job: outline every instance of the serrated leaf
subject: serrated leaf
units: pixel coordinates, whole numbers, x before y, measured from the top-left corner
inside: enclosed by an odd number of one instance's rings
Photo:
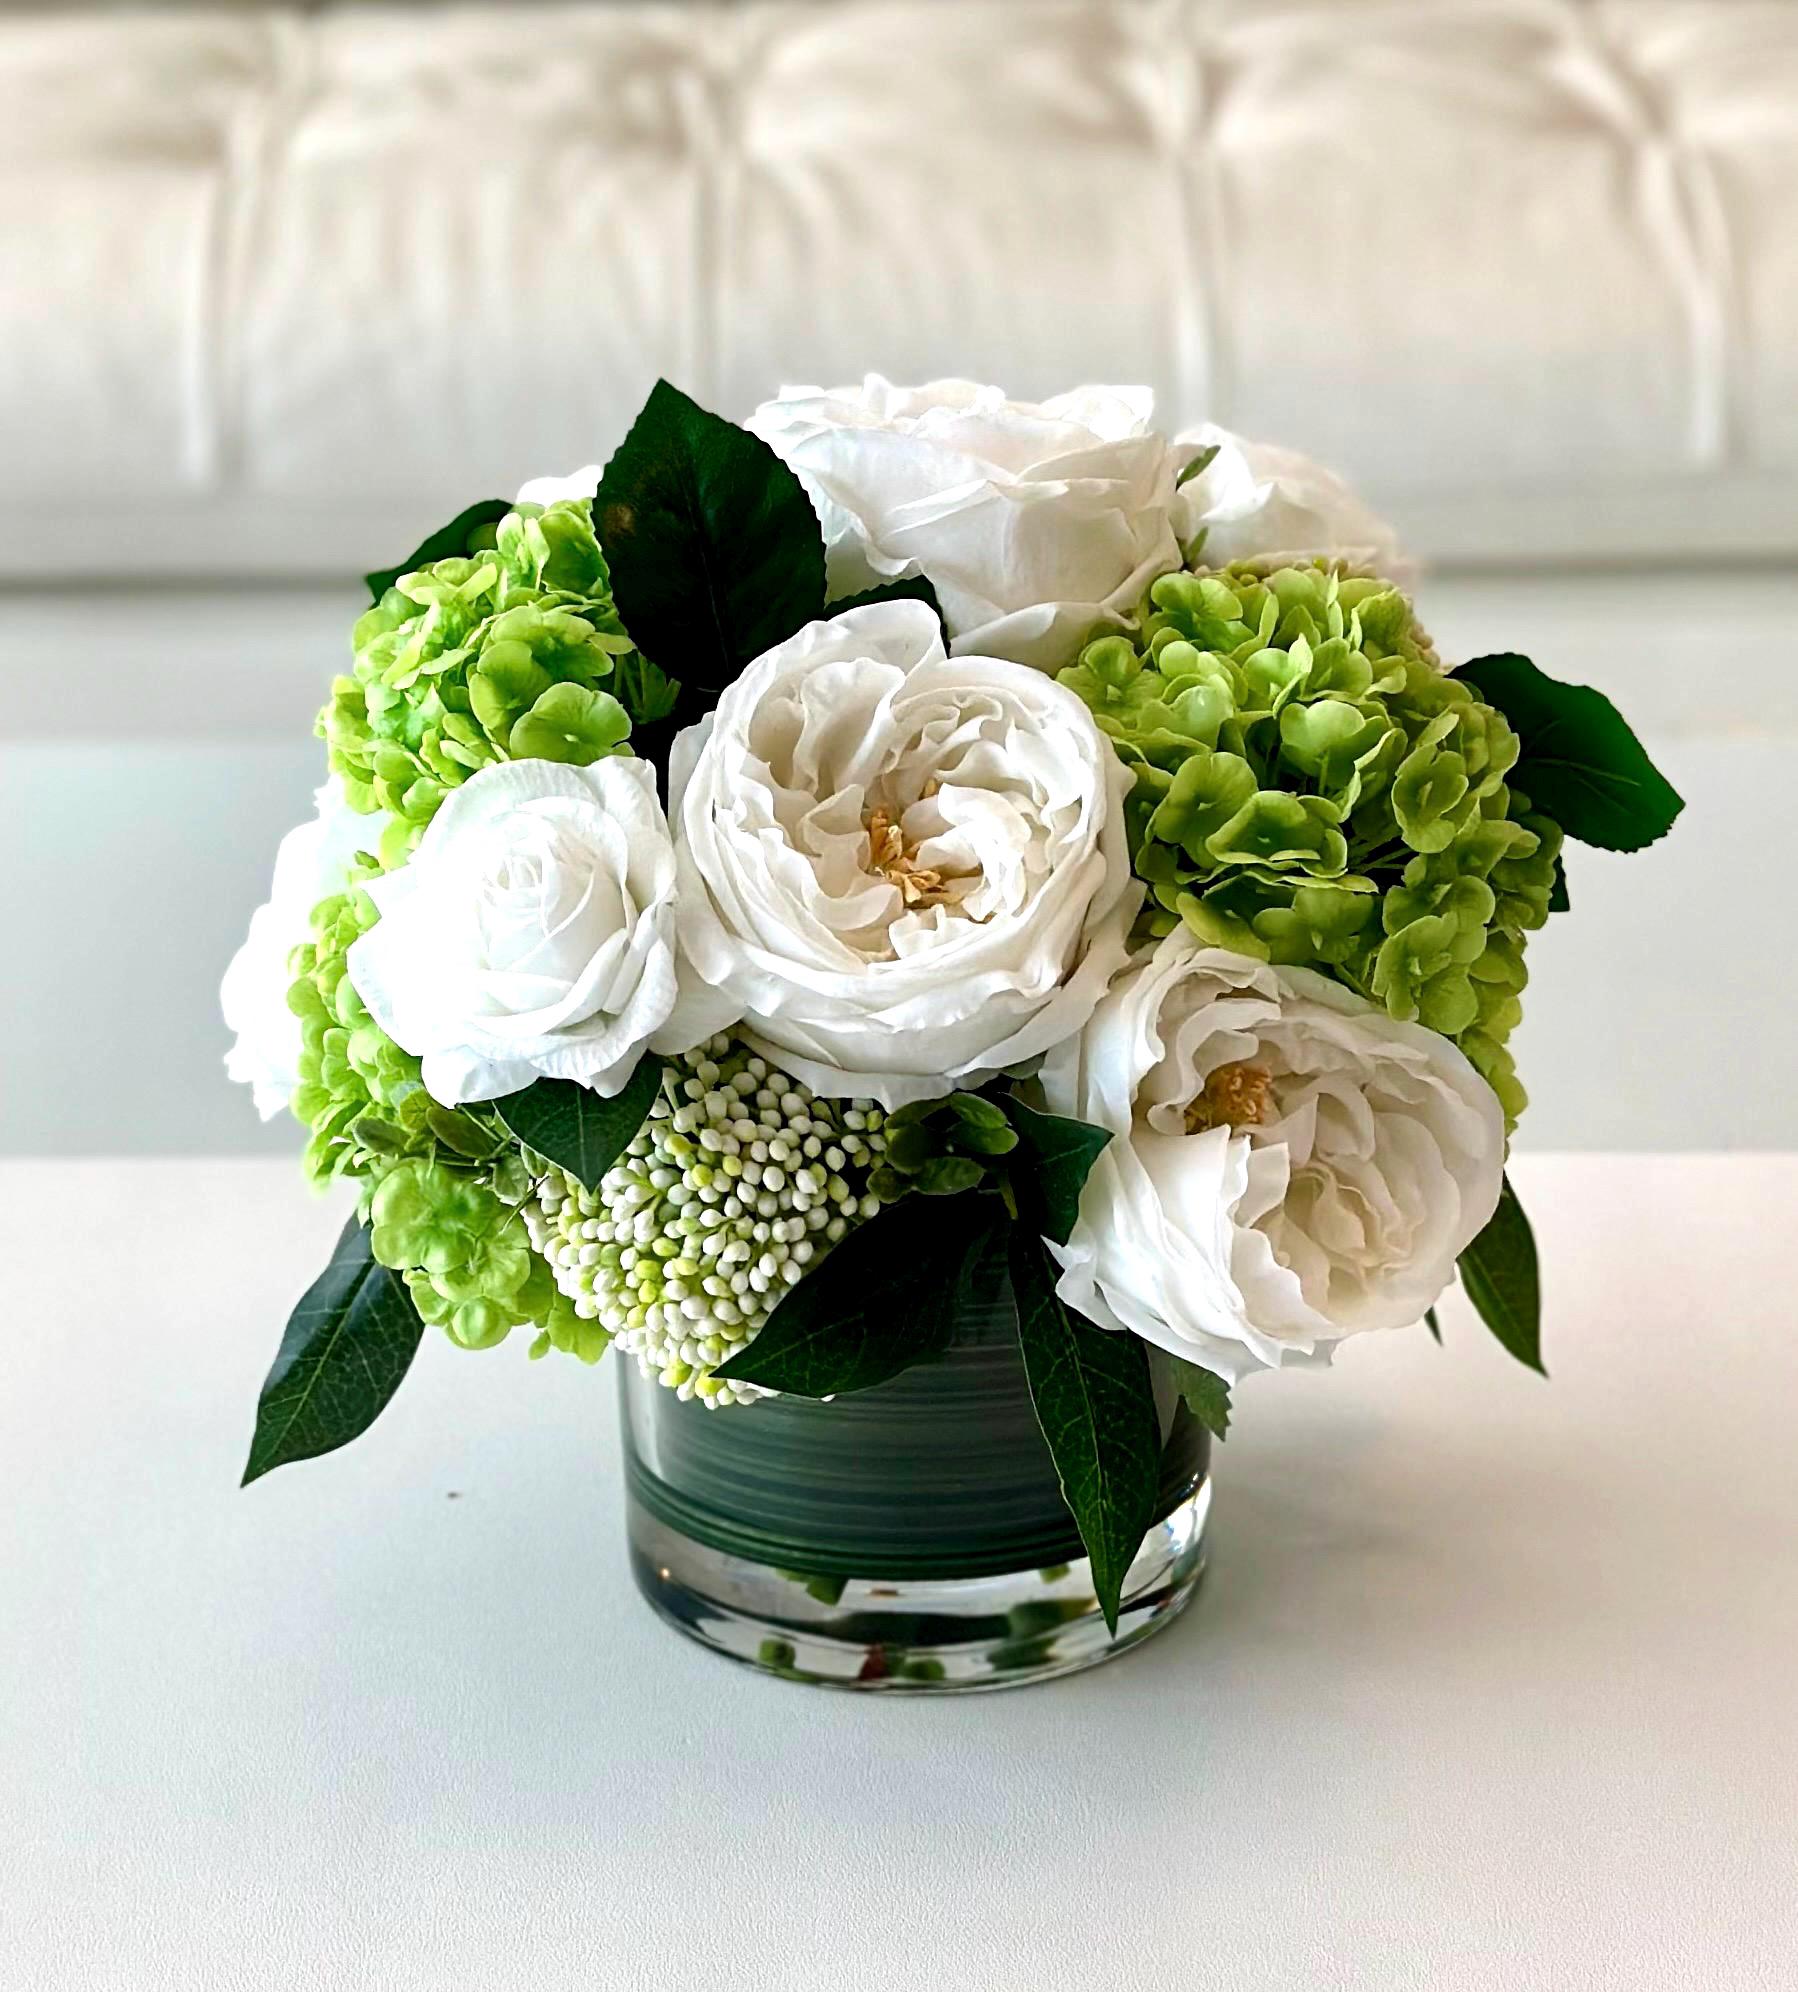
[[[426,538],[403,564],[383,570],[372,571],[363,577],[376,604],[403,574],[412,572],[436,560],[469,553],[471,540],[482,527],[496,523],[514,508],[506,500],[490,499],[470,505],[451,522]]]
[[[1040,1112],[1013,1095],[1002,1103],[1021,1140],[1014,1165],[1014,1178],[1029,1200],[1045,1234],[1059,1244],[1066,1244],[1077,1218],[1081,1194],[1091,1169],[1113,1137],[1105,1130],[1073,1118]]]
[[[1153,1518],[1158,1488],[1161,1441],[1146,1344],[1131,1333],[1102,1329],[1066,1307],[1055,1291],[1056,1272],[1043,1241],[1024,1225],[1012,1225],[1008,1238],[1009,1262],[1026,1374],[1037,1418],[1092,1567],[1095,1594],[1109,1630],[1115,1634],[1124,1579]]]
[[[931,582],[923,574],[891,580],[830,602],[824,612],[832,618],[851,610],[882,602],[917,600],[928,606],[936,617],[946,646],[948,641],[946,624],[937,594]]]
[[[1538,1257],[1532,1230],[1507,1176],[1494,1215],[1458,1260],[1462,1283],[1472,1304],[1503,1347],[1525,1365],[1546,1376],[1540,1350],[1540,1296]]]
[[[1001,1292],[998,1208],[984,1196],[962,1196],[943,1202],[906,1201],[888,1206],[852,1231],[786,1293],[754,1340],[717,1370],[719,1376],[816,1399],[868,1388],[949,1347],[962,1311],[996,1305]]]
[[[384,1409],[410,1367],[424,1327],[401,1276],[373,1260],[368,1230],[353,1217],[343,1230],[329,1266],[295,1307],[260,1395],[252,1443],[242,1482],[246,1486],[276,1467],[333,1451],[361,1434]]]
[[[1485,701],[1500,710],[1519,737],[1522,753],[1508,780],[1569,836],[1601,848],[1626,852],[1642,848],[1666,834],[1683,808],[1683,800],[1653,763],[1614,704],[1596,689],[1553,679],[1522,655],[1497,653],[1462,665],[1454,675],[1476,688]]]
[[[655,387],[600,480],[592,514],[609,564],[615,603],[635,643],[684,684],[716,691],[731,682],[744,666],[824,612],[825,556],[819,520],[798,478],[762,439],[709,412],[663,379]]]
[[[1226,1437],[1231,1415],[1230,1387],[1222,1378],[1194,1363],[1169,1355],[1165,1357],[1177,1393],[1196,1418],[1220,1441]]]
[[[657,1054],[646,1053],[620,1093],[607,1099],[572,1081],[543,1077],[522,1091],[490,1103],[502,1122],[524,1143],[571,1174],[589,1190],[597,1190],[602,1178],[640,1130],[658,1094],[663,1066]]]

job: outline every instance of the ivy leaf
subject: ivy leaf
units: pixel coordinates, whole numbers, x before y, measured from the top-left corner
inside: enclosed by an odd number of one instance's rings
[[[508,501],[492,499],[478,502],[468,507],[447,525],[432,534],[400,566],[370,572],[363,578],[377,604],[400,577],[441,558],[468,554],[480,529],[496,523],[514,508]]]
[[[1546,1376],[1540,1353],[1540,1300],[1538,1258],[1532,1230],[1507,1176],[1495,1214],[1458,1260],[1463,1285],[1472,1304],[1503,1347],[1525,1365]]]
[[[658,381],[628,434],[606,467],[593,504],[594,525],[610,566],[614,598],[625,626],[639,647],[687,685],[715,691],[730,683],[749,662],[823,613],[826,558],[819,521],[799,479],[763,440],[709,412],[664,380]]]
[[[587,1190],[597,1190],[602,1178],[640,1130],[658,1094],[663,1062],[655,1053],[645,1053],[622,1091],[608,1099],[575,1082],[545,1076],[519,1092],[491,1102],[494,1112],[521,1141],[576,1177]]]
[[[937,618],[945,645],[949,642],[946,622],[933,584],[923,574],[891,580],[828,603],[825,613],[831,617],[876,603],[906,600],[920,601],[930,608]]]
[[[1222,1378],[1187,1360],[1169,1355],[1165,1358],[1178,1394],[1196,1418],[1221,1442],[1226,1436],[1231,1414],[1230,1387]]]
[[[1599,848],[1633,852],[1664,836],[1684,807],[1683,800],[1657,769],[1614,704],[1596,689],[1553,679],[1520,654],[1496,654],[1463,664],[1454,675],[1476,688],[1484,700],[1501,711],[1519,736],[1522,752],[1509,780],[1570,836]]]
[[[1021,1224],[1009,1229],[1009,1261],[1026,1375],[1037,1417],[1092,1567],[1095,1593],[1109,1630],[1115,1635],[1123,1582],[1155,1514],[1161,1442],[1146,1344],[1133,1334],[1102,1329],[1066,1307],[1055,1291],[1055,1269],[1042,1240]]]
[[[717,1375],[813,1399],[868,1388],[949,1347],[959,1317],[998,1304],[1002,1290],[997,1206],[987,1197],[963,1195],[940,1203],[913,1200],[891,1205],[852,1231],[786,1293],[753,1341],[717,1369]]]
[[[1036,1204],[1042,1230],[1058,1244],[1066,1243],[1076,1221],[1082,1191],[1091,1169],[1112,1138],[1108,1131],[1069,1117],[1040,1112],[1013,1095],[1003,1100],[1004,1109],[1020,1138],[1019,1164],[1029,1158],[1030,1174],[1019,1171],[1019,1178]]]
[[[251,1448],[241,1484],[246,1486],[276,1467],[333,1451],[363,1433],[385,1407],[410,1367],[424,1327],[401,1276],[373,1260],[369,1231],[353,1217],[343,1230],[329,1266],[295,1307],[260,1395]]]

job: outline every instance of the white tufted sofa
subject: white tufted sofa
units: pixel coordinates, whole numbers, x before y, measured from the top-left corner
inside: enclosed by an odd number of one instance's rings
[[[0,3],[0,893],[10,974],[0,978],[0,1153],[292,1145],[224,1083],[213,987],[321,766],[308,728],[356,607],[355,573],[404,550],[465,501],[607,453],[658,371],[737,414],[782,380],[964,372],[1037,393],[1083,378],[1150,379],[1173,424],[1209,417],[1307,449],[1350,474],[1436,568],[1424,606],[1447,655],[1513,646],[1619,697],[1692,802],[1686,824],[1649,860],[1577,854],[1574,920],[1543,937],[1519,1057],[1537,1097],[1523,1139],[1560,1146],[1798,1145],[1798,1039],[1787,1014],[1798,952],[1776,905],[1798,719],[1798,0],[826,0],[713,4],[34,10]]]
[[[965,372],[1035,393],[1081,378],[1148,378],[1178,421],[1209,417],[1301,445],[1353,475],[1427,556],[1461,563],[1770,554],[1798,545],[1798,10],[1772,0],[1012,0],[800,4],[522,5],[0,13],[0,572],[201,577],[346,573],[431,513],[539,470],[605,454],[658,371],[734,413],[781,380]]]

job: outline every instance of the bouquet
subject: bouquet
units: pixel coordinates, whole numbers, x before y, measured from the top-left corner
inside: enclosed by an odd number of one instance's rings
[[[1608,699],[1509,653],[1447,664],[1418,619],[1391,533],[1317,466],[1209,427],[1169,442],[1140,391],[1089,387],[1035,406],[956,380],[907,391],[872,376],[859,390],[788,390],[737,427],[662,382],[607,465],[472,507],[382,573],[319,720],[330,770],[223,985],[232,1073],[305,1126],[307,1175],[356,1185],[357,1205],[329,1267],[296,1308],[262,1394],[245,1481],[361,1433],[400,1384],[427,1325],[474,1351],[526,1334],[532,1357],[624,1355],[682,1399],[743,1419],[770,1393],[828,1400],[942,1355],[969,1310],[1005,1308],[1106,1619],[1154,1501],[1158,1386],[1221,1437],[1233,1387],[1253,1372],[1325,1361],[1346,1336],[1425,1323],[1453,1278],[1512,1355],[1541,1367],[1536,1253],[1504,1164],[1525,1096],[1511,1057],[1531,935],[1568,905],[1565,840],[1633,851],[1665,833],[1682,805]]]

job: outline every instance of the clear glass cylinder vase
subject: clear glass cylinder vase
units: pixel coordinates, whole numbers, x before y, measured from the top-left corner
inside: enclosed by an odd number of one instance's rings
[[[1164,1401],[1157,1515],[1130,1567],[1114,1637],[1099,1613],[1088,1564],[1035,1418],[1011,1320],[997,1316],[973,1326],[943,1355],[878,1386],[826,1402],[783,1396],[716,1410],[680,1398],[627,1361],[619,1366],[630,1548],[634,1577],[651,1606],[676,1629],[726,1655],[796,1681],[888,1692],[934,1692],[1015,1686],[1092,1666],[1130,1648],[1170,1621],[1190,1599],[1201,1573],[1210,1490],[1208,1434],[1170,1392]]]

